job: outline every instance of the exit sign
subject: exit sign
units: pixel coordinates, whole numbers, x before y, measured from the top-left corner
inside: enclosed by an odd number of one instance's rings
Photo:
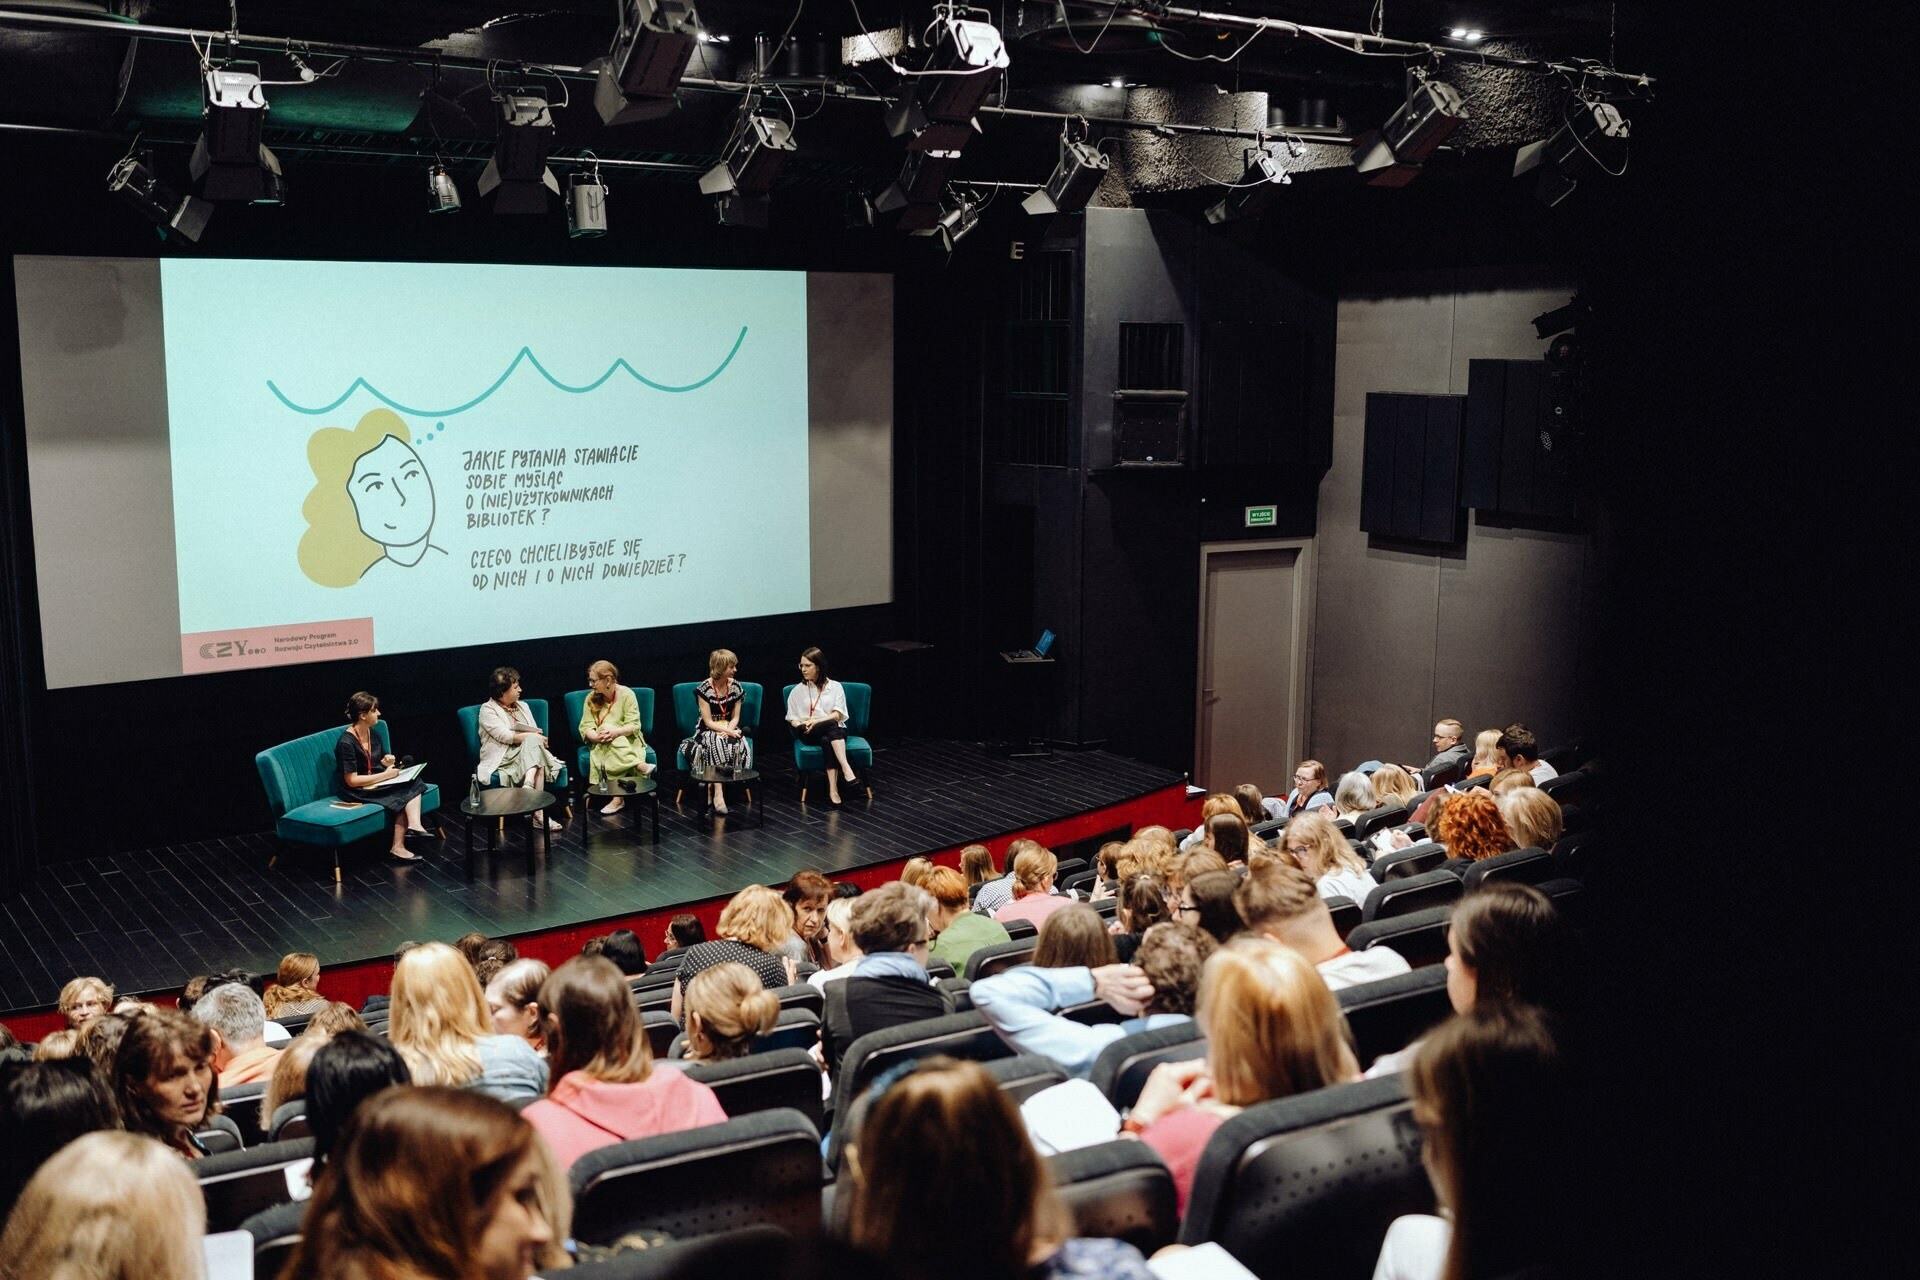
[[[1277,522],[1275,505],[1245,507],[1245,526],[1250,528],[1275,526]]]

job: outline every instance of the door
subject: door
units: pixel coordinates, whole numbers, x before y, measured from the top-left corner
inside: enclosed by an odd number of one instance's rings
[[[1305,632],[1308,571],[1305,544],[1218,544],[1203,548],[1199,687],[1195,782],[1211,791],[1225,791],[1240,783],[1253,782],[1269,795],[1281,795],[1305,738]]]

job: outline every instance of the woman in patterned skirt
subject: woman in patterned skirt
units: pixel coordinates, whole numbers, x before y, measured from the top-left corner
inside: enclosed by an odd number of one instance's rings
[[[709,656],[709,678],[698,686],[695,695],[700,722],[694,733],[681,744],[680,750],[690,761],[693,769],[744,769],[750,766],[750,744],[739,724],[743,702],[743,692],[735,677],[738,666],[737,655],[726,649],[716,649]],[[722,784],[710,784],[710,800],[714,812],[724,816],[727,812]]]

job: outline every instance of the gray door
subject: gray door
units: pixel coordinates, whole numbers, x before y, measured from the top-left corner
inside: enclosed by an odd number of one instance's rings
[[[1269,795],[1284,794],[1292,762],[1288,744],[1294,733],[1295,641],[1300,566],[1298,549],[1251,549],[1242,552],[1220,547],[1206,554],[1200,645],[1201,686],[1195,782],[1211,791],[1229,790],[1239,783],[1253,782]]]

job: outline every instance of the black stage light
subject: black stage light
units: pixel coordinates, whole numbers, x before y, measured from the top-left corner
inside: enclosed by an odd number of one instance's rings
[[[189,160],[189,172],[203,200],[280,203],[284,194],[279,160],[261,141],[267,105],[258,74],[214,67],[205,73],[203,112],[206,123]]]
[[[183,195],[160,181],[152,170],[150,153],[125,156],[112,167],[107,179],[108,191],[135,208],[154,222],[162,239],[176,232],[192,243],[198,241],[213,210],[211,203],[189,195]]]
[[[1083,211],[1110,167],[1109,158],[1085,142],[1073,139],[1064,130],[1060,142],[1060,157],[1054,172],[1045,185],[1025,198],[1021,205],[1029,214],[1074,213]]]
[[[989,22],[956,17],[957,10],[942,5],[934,24],[930,50],[921,71],[930,73],[912,77],[902,96],[888,107],[883,117],[890,136],[907,139],[913,149],[925,151],[959,150],[979,130],[973,116],[998,83],[1010,60],[1000,32]]]
[[[960,196],[954,205],[942,211],[936,223],[930,227],[915,229],[912,234],[924,236],[937,236],[941,241],[946,252],[951,254],[958,242],[975,229],[980,223],[980,207],[978,202]]]
[[[570,238],[598,237],[606,234],[608,227],[606,207],[607,189],[600,175],[596,158],[586,173],[577,171],[570,175],[567,194],[567,214]]]
[[[1605,101],[1581,101],[1573,108],[1562,127],[1548,138],[1522,147],[1517,155],[1513,173],[1515,177],[1537,170],[1535,197],[1549,206],[1557,205],[1575,190],[1583,178],[1597,171],[1615,177],[1624,172],[1627,160],[1628,123],[1613,105]]]
[[[536,214],[548,211],[547,192],[560,195],[559,183],[545,163],[555,132],[547,100],[536,91],[522,90],[501,96],[502,125],[495,152],[480,176],[478,187],[481,196],[494,195],[493,208],[497,214]]]
[[[699,19],[691,0],[627,0],[621,5],[620,22],[607,60],[597,74],[594,97],[596,109],[607,126],[661,118],[676,109],[673,96],[684,74],[699,33]]]
[[[766,195],[753,195],[738,191],[726,191],[714,196],[714,207],[719,221],[722,225],[765,230],[769,226],[771,201]]]
[[[457,187],[444,162],[437,161],[429,168],[429,195],[428,212],[433,213],[458,212],[461,207],[461,198]]]
[[[1418,176],[1424,161],[1467,115],[1461,95],[1447,83],[1416,76],[1406,102],[1378,129],[1363,135],[1353,144],[1352,155],[1359,174],[1373,186],[1402,187]]]
[[[1574,329],[1580,320],[1590,312],[1590,307],[1576,295],[1568,304],[1537,316],[1531,321],[1538,337],[1544,340]]]
[[[1260,217],[1276,198],[1280,187],[1291,182],[1290,176],[1275,157],[1264,150],[1249,150],[1247,168],[1240,182],[1218,202],[1206,210],[1206,220],[1213,224]]]
[[[704,194],[716,196],[731,192],[754,197],[765,196],[771,189],[776,176],[796,149],[787,121],[758,114],[747,105],[737,118],[733,133],[723,150],[720,161],[699,177],[699,187]]]

